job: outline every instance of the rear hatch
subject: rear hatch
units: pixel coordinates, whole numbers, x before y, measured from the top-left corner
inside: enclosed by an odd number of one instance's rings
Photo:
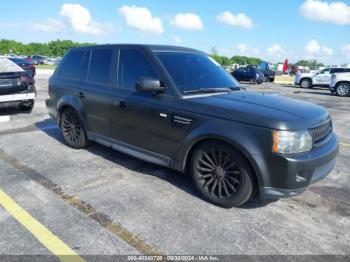
[[[15,93],[26,90],[28,87],[25,85],[21,83],[21,79],[20,79],[23,74],[23,72],[14,72],[12,73],[0,73],[0,95],[5,95]]]
[[[3,57],[0,57],[0,95],[4,95],[11,94],[26,90],[27,89],[27,85],[22,84],[21,80],[21,76],[25,74],[23,69],[8,59]]]

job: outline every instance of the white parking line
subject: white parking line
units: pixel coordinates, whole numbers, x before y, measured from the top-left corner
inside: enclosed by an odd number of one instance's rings
[[[6,122],[10,121],[10,116],[8,115],[4,116],[0,116],[0,122]]]

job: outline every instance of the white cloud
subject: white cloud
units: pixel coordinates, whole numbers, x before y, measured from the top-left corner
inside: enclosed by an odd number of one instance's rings
[[[228,11],[225,11],[217,16],[217,21],[224,24],[235,27],[252,28],[253,24],[252,19],[245,14],[244,13],[240,13],[236,15],[235,15]]]
[[[172,35],[173,41],[177,44],[179,44],[183,42],[183,41],[180,37],[176,35]]]
[[[328,57],[333,55],[333,50],[330,48],[326,46],[321,46],[318,42],[317,40],[312,40],[308,42],[305,48],[305,50],[310,57],[319,56],[324,57]]]
[[[197,15],[193,13],[179,13],[172,19],[170,23],[174,26],[182,29],[189,30],[202,30],[204,26],[203,25],[201,18]]]
[[[58,33],[63,31],[65,27],[64,23],[62,21],[52,18],[48,18],[46,22],[34,24],[33,27],[34,30],[49,33]]]
[[[144,7],[139,7],[134,5],[130,6],[125,5],[118,9],[118,11],[124,18],[127,25],[131,28],[141,32],[157,34],[161,34],[164,32],[161,19],[158,17],[153,17],[151,12],[148,8]]]
[[[282,47],[278,44],[274,44],[269,48],[267,49],[269,53],[276,55],[280,55],[283,51]]]
[[[80,33],[96,35],[99,35],[106,32],[111,30],[112,25],[108,23],[102,24],[97,22],[93,20],[89,10],[85,7],[79,4],[63,4],[61,8],[60,15],[66,17],[76,32]]]
[[[346,57],[350,58],[350,44],[346,44],[348,45],[343,46],[342,50]]]
[[[244,43],[241,43],[237,45],[236,44],[235,48],[234,48],[238,55],[254,56],[259,55],[259,50],[257,48],[253,48],[248,45]]]
[[[330,3],[317,0],[307,0],[301,5],[300,10],[301,13],[305,18],[316,21],[327,22],[333,23],[339,25],[345,25],[350,24],[350,6],[343,2],[334,2]]]
[[[321,51],[321,47],[318,42],[319,41],[313,40],[312,40],[308,42],[305,48],[305,50],[308,54],[313,55],[313,54],[317,54]]]

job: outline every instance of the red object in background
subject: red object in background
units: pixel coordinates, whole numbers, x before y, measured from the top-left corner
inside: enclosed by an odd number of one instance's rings
[[[287,72],[288,68],[288,59],[286,59],[283,67],[283,73],[285,74]]]

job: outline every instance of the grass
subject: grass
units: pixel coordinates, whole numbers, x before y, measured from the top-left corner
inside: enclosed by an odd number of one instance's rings
[[[56,65],[36,65],[36,69],[55,69],[56,67]]]

